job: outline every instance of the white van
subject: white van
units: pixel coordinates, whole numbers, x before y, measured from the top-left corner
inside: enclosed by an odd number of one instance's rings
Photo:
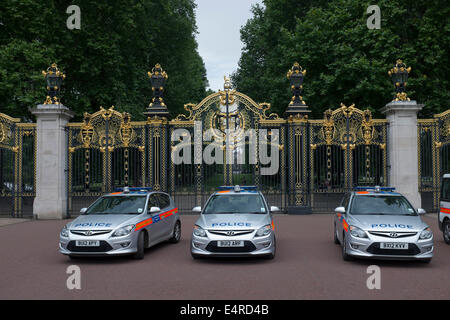
[[[440,199],[439,222],[439,228],[443,233],[444,241],[448,244],[450,244],[450,174],[444,174],[442,181],[441,188]]]

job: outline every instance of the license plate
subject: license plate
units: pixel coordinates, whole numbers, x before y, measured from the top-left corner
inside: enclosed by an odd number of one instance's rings
[[[403,250],[407,250],[408,248],[408,243],[380,243],[380,249],[386,249]]]
[[[76,242],[76,246],[81,247],[99,247],[100,245],[100,241],[98,240],[77,240]]]
[[[224,240],[226,241],[218,241],[218,247],[244,247],[244,241],[240,241],[232,240],[234,241],[228,240]]]

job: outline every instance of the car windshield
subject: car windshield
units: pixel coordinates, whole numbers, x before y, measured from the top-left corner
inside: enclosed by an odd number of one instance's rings
[[[140,214],[144,212],[146,196],[108,196],[100,198],[83,214],[87,215],[104,214]]]
[[[260,214],[266,214],[266,208],[263,200],[260,194],[238,194],[236,195],[216,195],[211,198],[206,207],[203,214],[237,214],[241,213]]]
[[[413,208],[406,199],[402,196],[394,196],[372,195],[366,195],[362,196],[355,196],[352,202],[350,212],[354,215],[418,215]]]

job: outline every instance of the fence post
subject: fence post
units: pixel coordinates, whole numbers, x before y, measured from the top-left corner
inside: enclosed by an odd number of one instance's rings
[[[421,197],[419,193],[418,168],[417,124],[417,112],[421,110],[424,105],[411,100],[412,101],[393,101],[388,104],[380,111],[385,114],[389,124],[388,145],[389,164],[390,168],[388,180],[391,186],[395,187],[397,191],[405,195],[415,208],[421,208]]]
[[[41,219],[61,219],[67,217],[67,175],[65,171],[67,158],[67,136],[68,132],[65,129],[69,120],[73,117],[74,113],[61,104],[41,104],[31,110],[37,119],[36,132],[37,136],[36,159],[36,196],[33,206],[33,213],[36,218]]]

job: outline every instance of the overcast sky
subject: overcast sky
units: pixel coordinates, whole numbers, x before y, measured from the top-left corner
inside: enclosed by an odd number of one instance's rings
[[[223,80],[224,74],[228,76],[237,69],[238,63],[243,45],[240,39],[240,29],[252,15],[250,10],[252,5],[257,3],[262,4],[262,0],[196,0],[197,6],[196,13],[198,32],[197,39],[199,47],[199,53],[205,64],[210,88],[215,91],[219,89],[223,89]]]

